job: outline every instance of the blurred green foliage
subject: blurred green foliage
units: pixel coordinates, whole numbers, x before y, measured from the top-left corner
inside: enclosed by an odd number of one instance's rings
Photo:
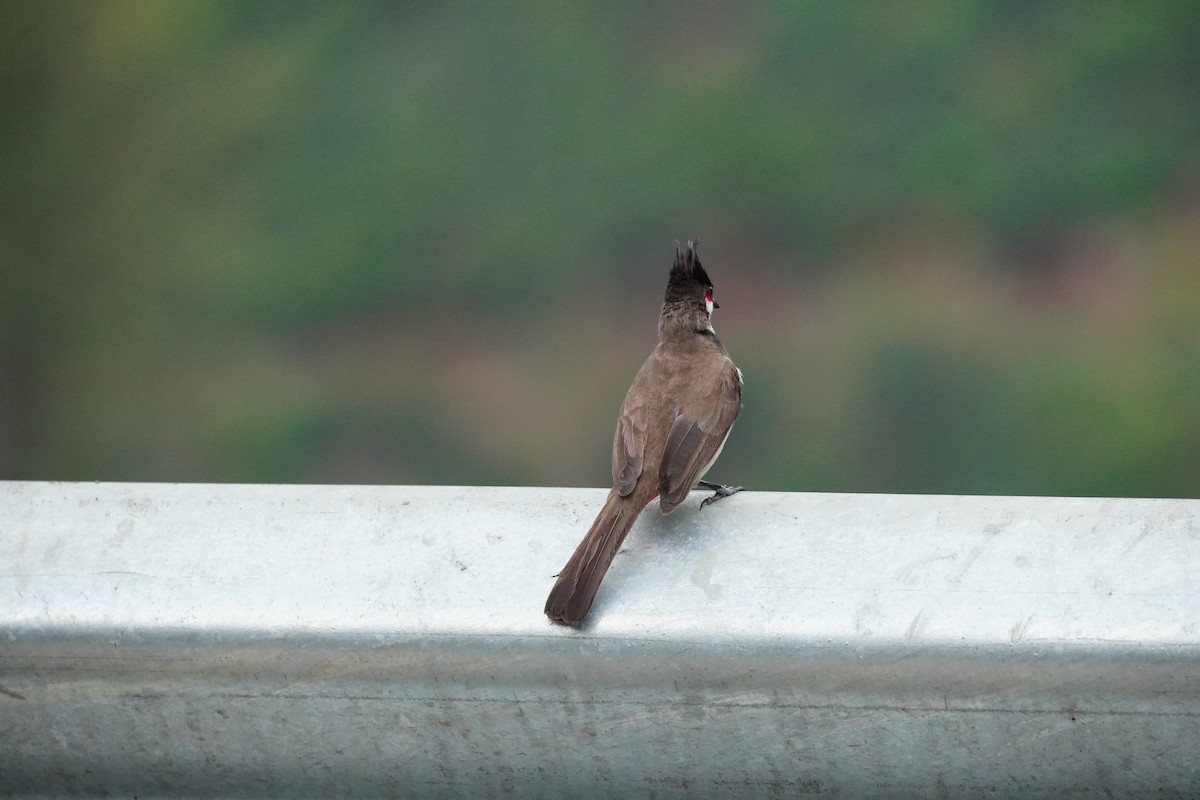
[[[675,240],[698,237],[723,306],[715,322],[747,378],[744,410],[714,477],[761,489],[1197,496],[1200,487],[1200,5],[1186,0],[1039,3],[443,4],[40,0],[10,3],[0,25],[0,158],[0,478],[603,485],[617,404],[653,340],[659,298]]]

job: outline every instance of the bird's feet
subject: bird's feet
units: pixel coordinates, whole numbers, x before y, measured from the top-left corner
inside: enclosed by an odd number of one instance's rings
[[[701,502],[702,508],[743,490],[742,486],[731,486],[700,480],[697,484],[698,487],[713,490],[714,494]]]

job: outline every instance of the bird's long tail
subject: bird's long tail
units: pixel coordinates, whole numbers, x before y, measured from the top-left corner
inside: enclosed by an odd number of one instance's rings
[[[559,574],[545,604],[545,613],[552,619],[568,625],[578,625],[588,613],[601,583],[623,541],[645,505],[632,497],[621,497],[614,487],[589,530]]]

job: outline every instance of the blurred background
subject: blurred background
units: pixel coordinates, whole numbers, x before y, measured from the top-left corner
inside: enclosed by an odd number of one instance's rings
[[[463,3],[30,0],[7,3],[0,24],[0,479],[560,485],[608,486],[612,429],[624,391],[656,340],[656,317],[676,242],[696,237],[721,304],[714,323],[746,377],[743,411],[712,478],[772,490],[1160,496],[1200,496],[1200,5],[1191,0],[982,3]]]

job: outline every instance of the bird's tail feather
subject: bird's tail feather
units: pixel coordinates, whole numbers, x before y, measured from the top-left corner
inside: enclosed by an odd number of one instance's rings
[[[601,583],[624,539],[642,510],[632,498],[622,497],[614,488],[593,524],[561,572],[546,602],[545,613],[552,619],[570,625],[578,625],[588,613]]]

